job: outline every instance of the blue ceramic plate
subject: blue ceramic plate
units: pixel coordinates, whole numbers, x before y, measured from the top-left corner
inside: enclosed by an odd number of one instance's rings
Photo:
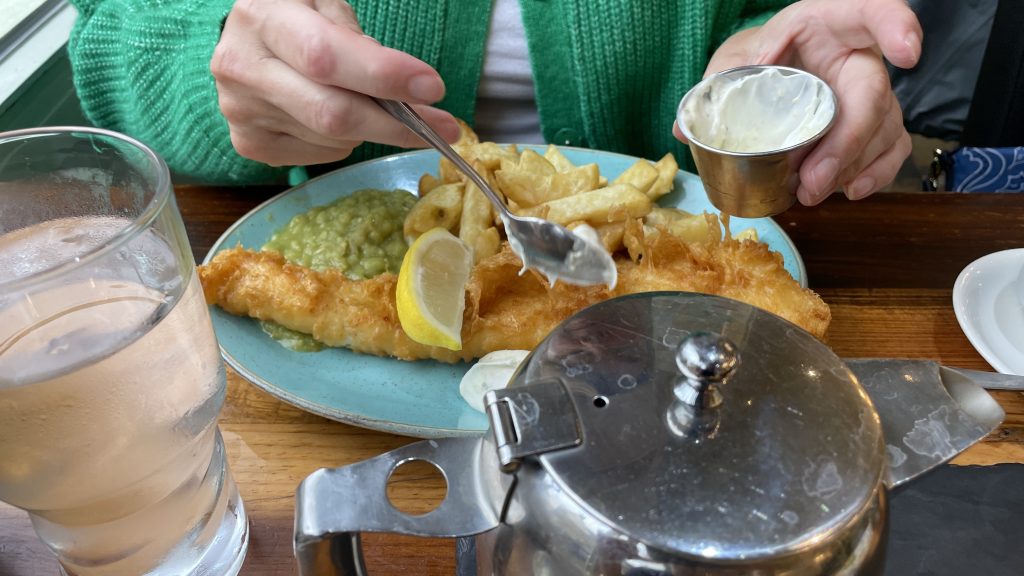
[[[435,437],[474,434],[487,428],[486,416],[470,408],[459,395],[459,382],[468,364],[449,365],[432,361],[409,362],[358,354],[345,349],[327,349],[313,353],[292,352],[273,341],[253,319],[234,316],[211,306],[212,321],[226,362],[245,378],[277,398],[315,414],[362,427],[417,437]],[[298,214],[364,188],[417,190],[418,178],[425,173],[437,174],[439,155],[433,150],[404,153],[358,164],[320,176],[270,199],[239,220],[220,237],[207,256],[206,262],[218,251],[238,245],[258,250],[276,230]],[[786,268],[802,285],[806,285],[805,272],[801,258],[789,238],[770,218],[750,220],[733,218],[732,230],[755,227],[761,240],[783,255]],[[680,171],[676,176],[674,191],[659,202],[664,206],[675,206],[691,212],[714,211],[697,176]],[[601,174],[611,180],[637,159],[625,155],[581,149],[561,148],[574,164],[598,163]],[[534,148],[543,154],[543,146]]]

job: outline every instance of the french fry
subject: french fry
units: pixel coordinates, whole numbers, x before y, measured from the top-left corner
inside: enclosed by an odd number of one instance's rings
[[[463,205],[464,186],[460,183],[450,183],[437,186],[417,201],[409,211],[404,221],[403,232],[406,240],[410,243],[421,234],[435,227],[443,227],[453,232],[459,224]]]
[[[462,155],[470,163],[478,162],[487,169],[492,171],[501,167],[501,161],[506,160],[515,162],[518,158],[518,154],[515,146],[511,146],[505,148],[491,142],[485,142],[473,146],[465,151]]]
[[[544,154],[544,158],[550,162],[557,172],[569,172],[576,166],[553,144],[549,144]]]
[[[627,250],[632,258],[640,259],[645,242],[654,241],[659,234],[670,234],[688,242],[700,243],[722,240],[722,223],[715,215],[692,215],[679,210],[655,207],[654,201],[671,191],[679,167],[671,152],[655,162],[640,159],[611,181],[601,175],[597,164],[575,165],[557,145],[547,145],[542,154],[530,148],[519,151],[515,146],[503,146],[490,142],[482,142],[468,125],[459,121],[460,139],[452,147],[486,179],[513,213],[547,219],[574,228],[586,222],[595,229],[603,245],[612,253]],[[476,262],[497,252],[505,236],[500,215],[483,193],[446,159],[441,159],[437,178],[426,173],[419,181],[420,200],[406,219],[405,233],[410,240],[432,227],[443,226],[457,233],[472,248]],[[737,238],[757,237],[755,232],[749,230],[737,234]]]
[[[656,200],[662,196],[669,193],[672,189],[675,176],[678,171],[678,164],[674,157],[671,153],[667,153],[653,165],[658,173],[658,177],[646,192],[649,198]]]
[[[647,161],[642,159],[637,161],[612,181],[612,184],[631,184],[639,191],[646,194],[648,190],[658,177],[658,171]]]
[[[490,226],[468,240],[465,240],[472,251],[474,259],[474,264],[487,257],[495,254],[499,251],[501,242],[501,235],[496,227]]]
[[[632,218],[624,221],[624,227],[623,244],[627,250],[629,257],[634,261],[640,260],[644,252],[645,234],[644,226],[640,219]]]
[[[465,177],[462,173],[452,162],[447,159],[442,157],[439,163],[439,175],[442,183],[462,183]],[[453,150],[461,156],[460,147],[453,146]]]
[[[544,194],[549,181],[549,176],[521,170],[514,167],[509,170],[501,169],[494,173],[496,182],[502,193],[510,200],[523,207],[533,207],[545,199]]]
[[[478,136],[466,122],[458,118],[456,118],[460,133],[459,139],[456,141],[455,145],[471,145],[480,143]]]
[[[548,185],[547,201],[597,189],[600,176],[597,164],[592,163],[572,168],[565,172],[557,172],[551,176]]]
[[[608,215],[614,210],[625,210],[624,214],[631,218],[637,218],[645,215],[652,209],[652,203],[645,195],[630,185],[619,184],[546,202],[522,211],[522,215],[539,217],[547,209],[546,218],[561,225],[578,220],[583,220],[596,224],[601,224],[609,221]]]
[[[758,240],[758,234],[756,229],[751,227],[738,232],[733,235],[734,239],[739,240],[737,241],[750,240],[757,242]]]
[[[418,184],[418,196],[421,198],[427,195],[433,189],[442,184],[442,181],[438,178],[428,173],[424,173],[420,178]]]
[[[553,200],[596,189],[600,176],[597,164],[588,164],[571,168],[568,172],[554,172],[546,175],[538,172],[545,172],[546,168],[542,166],[537,170],[525,170],[519,166],[498,170],[495,175],[499,187],[505,195],[522,207],[531,207],[545,201]]]
[[[462,212],[459,230],[459,238],[465,242],[472,250],[475,263],[498,252],[500,245],[500,235],[497,229],[493,224],[494,220],[493,213],[494,207],[482,191],[473,182],[467,182],[463,198]],[[488,174],[478,162],[474,167],[486,178]]]
[[[529,148],[520,153],[519,162],[517,166],[519,170],[531,173],[535,173],[541,175],[550,175],[555,173],[555,167],[546,159]]]
[[[623,238],[625,230],[625,221],[614,221],[592,227],[597,233],[602,244],[608,252],[613,254],[623,248]],[[577,221],[566,225],[566,229],[573,230],[587,222]]]
[[[487,169],[492,171],[501,167],[503,162],[517,163],[519,159],[518,151],[514,145],[504,147],[492,142],[472,142],[476,137],[475,133],[470,137],[460,137],[460,141],[452,146],[453,150],[470,164],[479,163]],[[467,179],[463,173],[456,168],[454,164],[445,158],[442,158],[439,165],[439,170],[441,181],[446,183],[455,182],[463,182]],[[471,142],[463,143],[464,139]]]
[[[473,167],[484,179],[489,185],[491,189],[498,197],[501,202],[507,206],[508,200],[506,196],[502,191],[498,184],[493,170],[486,168],[482,161],[472,161]],[[489,202],[492,211],[492,215],[495,225],[502,225],[498,208]]]
[[[704,214],[692,214],[678,209],[655,207],[644,218],[644,223],[663,230],[687,243],[699,244],[711,241],[717,241],[721,239],[721,229],[717,219],[713,215],[710,219]]]
[[[611,209],[606,217],[608,222],[623,221],[630,218],[629,212],[627,208],[620,205],[621,206],[616,206]]]
[[[514,159],[502,158],[498,170],[506,171],[509,172],[516,171],[518,164],[518,157]]]
[[[460,133],[458,140],[452,146],[453,150],[465,159],[474,147],[480,144],[478,136],[467,123],[460,119],[456,118]],[[439,175],[442,183],[448,183],[463,182],[465,177],[455,166],[452,162],[442,157],[439,163]]]

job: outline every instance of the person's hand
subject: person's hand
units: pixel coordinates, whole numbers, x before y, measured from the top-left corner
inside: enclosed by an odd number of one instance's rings
[[[803,0],[784,9],[759,28],[742,31],[726,41],[712,57],[705,75],[737,66],[755,64],[780,64],[802,69],[819,76],[833,88],[838,100],[838,114],[832,129],[807,156],[800,167],[800,185],[796,194],[801,203],[811,205],[819,203],[838,187],[851,199],[864,198],[892,181],[912,149],[910,138],[904,127],[900,106],[893,92],[882,54],[895,66],[906,68],[914,66],[920,56],[922,32],[916,17],[904,0]],[[682,135],[676,126],[673,133],[682,140]]]
[[[367,95],[413,103],[421,116],[451,142],[458,138],[458,127],[451,114],[425,105],[442,99],[445,87],[438,73],[427,64],[403,52],[385,47],[364,34],[351,7],[342,0],[237,0],[227,18],[210,66],[217,85],[219,106],[229,124],[232,143],[239,155],[275,166],[320,164],[346,158],[363,140],[411,148],[425,145],[421,140],[372,101]]]

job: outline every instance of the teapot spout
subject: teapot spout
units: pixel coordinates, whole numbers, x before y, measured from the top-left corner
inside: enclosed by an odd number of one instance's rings
[[[858,359],[846,361],[871,399],[879,415],[883,431],[889,467],[884,483],[890,488],[900,485],[951,459],[992,432],[1005,418],[1003,410],[969,371],[944,367],[935,362],[922,360]]]

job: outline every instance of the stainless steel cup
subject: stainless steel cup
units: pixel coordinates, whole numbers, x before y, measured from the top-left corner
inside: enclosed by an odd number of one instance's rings
[[[716,208],[731,215],[752,218],[769,216],[783,212],[796,201],[800,164],[812,148],[828,131],[834,122],[838,105],[833,91],[824,81],[804,71],[780,66],[746,66],[723,71],[708,77],[695,86],[682,98],[677,113],[677,124],[689,142],[689,147],[709,199]],[[793,112],[792,102],[785,90],[778,89],[769,82],[758,87],[757,92],[749,95],[741,117],[730,118],[728,114],[712,118],[716,111],[713,101],[727,89],[745,89],[751,82],[739,87],[733,86],[743,79],[770,70],[778,71],[771,78],[787,79],[794,76],[807,77],[806,87],[818,91],[820,106],[810,111],[823,115],[818,129],[794,142],[791,138],[773,143],[771,138],[759,143],[761,148],[738,151],[733,143],[722,143],[722,133],[757,130],[750,123],[751,116],[769,124],[781,113]]]

